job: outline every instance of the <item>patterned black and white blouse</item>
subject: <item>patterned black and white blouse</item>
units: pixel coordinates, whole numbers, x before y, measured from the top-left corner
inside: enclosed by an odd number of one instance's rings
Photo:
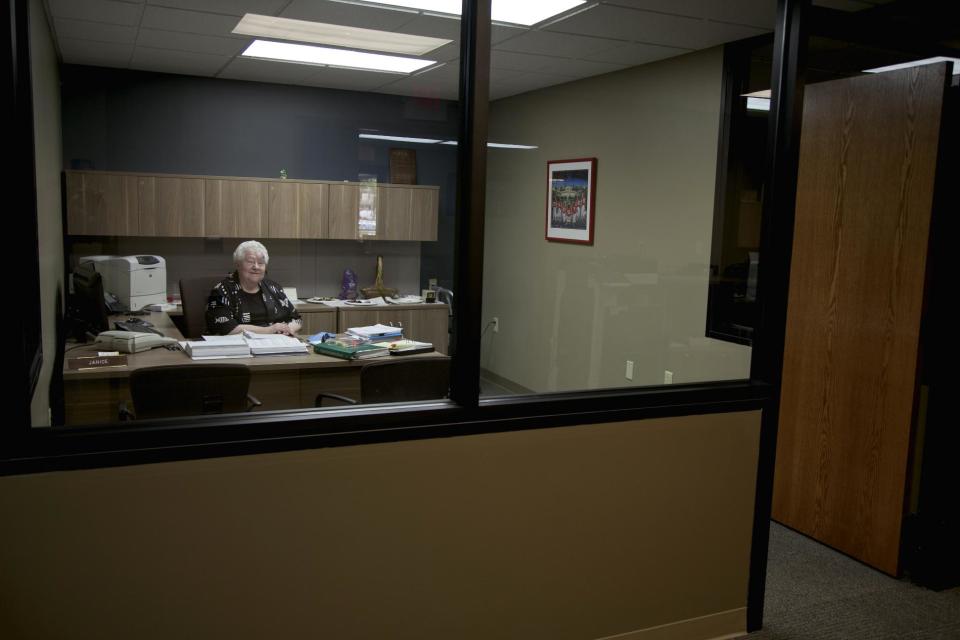
[[[264,309],[253,309],[243,295],[237,273],[234,272],[215,285],[208,298],[206,317],[207,331],[215,335],[228,335],[238,324],[255,324],[254,315],[261,315]],[[266,311],[266,322],[257,323],[264,327],[277,322],[289,322],[293,320],[300,320],[300,315],[277,283],[265,278],[260,282],[260,289],[263,305]]]

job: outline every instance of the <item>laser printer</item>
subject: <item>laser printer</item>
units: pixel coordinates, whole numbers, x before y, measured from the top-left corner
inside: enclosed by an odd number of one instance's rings
[[[154,255],[108,256],[81,256],[79,263],[93,262],[96,271],[102,275],[105,290],[115,295],[126,309],[133,311],[139,310],[150,304],[166,304],[166,270],[164,257]]]

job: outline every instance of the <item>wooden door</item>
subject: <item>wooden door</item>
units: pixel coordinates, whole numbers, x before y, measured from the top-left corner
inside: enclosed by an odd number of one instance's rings
[[[915,393],[920,321],[941,114],[947,78],[945,64],[816,84],[806,87],[801,144],[773,506],[773,518],[888,573],[897,574]]]

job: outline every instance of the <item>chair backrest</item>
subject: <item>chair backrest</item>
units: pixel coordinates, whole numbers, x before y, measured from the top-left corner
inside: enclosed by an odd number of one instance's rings
[[[240,364],[193,364],[195,365],[153,367],[137,369],[131,372],[129,380],[134,412],[138,419],[236,412],[247,410],[247,395],[251,374],[247,366]]]
[[[361,403],[394,402],[441,399],[449,394],[450,358],[399,356],[390,356],[388,360],[378,360],[364,365],[360,373]]]
[[[208,298],[213,288],[224,276],[206,276],[179,280],[184,326],[184,336],[189,339],[197,339],[206,332],[206,324],[205,315]]]

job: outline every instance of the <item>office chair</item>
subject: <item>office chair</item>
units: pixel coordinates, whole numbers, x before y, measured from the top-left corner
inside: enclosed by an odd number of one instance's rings
[[[442,399],[448,396],[451,358],[387,356],[390,358],[364,364],[360,373],[360,404]],[[324,397],[349,404],[359,404],[354,400],[341,395],[329,393],[321,393],[316,396],[315,406],[321,407]]]
[[[184,326],[184,336],[188,339],[199,339],[206,331],[206,324],[205,315],[208,298],[212,289],[224,276],[205,276],[179,280]]]
[[[120,420],[173,417],[179,416],[250,411],[262,403],[248,393],[251,375],[247,366],[240,364],[197,364],[181,366],[162,366],[137,369],[131,373],[129,381],[134,410],[130,411],[122,404],[120,410]]]

